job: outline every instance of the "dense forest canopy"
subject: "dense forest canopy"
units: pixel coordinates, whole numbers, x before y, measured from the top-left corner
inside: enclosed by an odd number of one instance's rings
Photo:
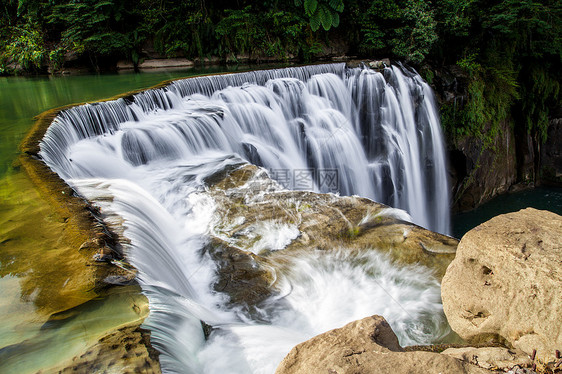
[[[361,57],[389,57],[405,61],[423,71],[430,82],[435,68],[455,65],[467,78],[467,100],[463,107],[443,105],[443,125],[456,135],[470,134],[485,137],[482,124],[487,124],[486,133],[494,132],[497,123],[509,117],[539,140],[545,138],[550,109],[560,106],[560,77],[562,53],[561,28],[562,6],[560,0],[371,0],[265,0],[261,1],[147,0],[2,0],[0,11],[0,74],[13,72],[13,68],[36,73],[48,66],[53,70],[60,69],[71,57],[97,68],[121,59],[131,60],[135,65],[146,56],[142,53],[148,44],[162,56],[187,58],[218,56],[225,62],[235,62],[239,55],[266,56],[284,60],[312,61],[325,46],[344,43],[350,55]]]

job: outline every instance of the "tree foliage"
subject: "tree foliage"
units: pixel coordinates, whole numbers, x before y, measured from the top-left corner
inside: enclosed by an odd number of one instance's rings
[[[338,27],[340,23],[340,13],[342,13],[344,9],[344,4],[343,0],[295,0],[295,5],[299,7],[304,6],[304,11],[309,20],[310,26],[312,31],[317,31],[321,25],[323,29],[327,31],[334,27]]]
[[[255,17],[251,6],[238,10],[227,10],[226,15],[217,25],[215,29],[221,48],[219,55],[234,56],[238,54],[260,55],[270,57],[277,56],[283,58],[288,58],[290,54],[306,53],[308,48],[305,31],[307,26],[305,19],[288,12],[271,10],[263,14],[260,18]]]
[[[446,59],[457,58],[457,64],[465,70],[469,77],[469,95],[467,105],[458,111],[457,118],[462,118],[455,128],[475,128],[476,124],[493,124],[512,116],[515,125],[527,131],[538,142],[546,140],[550,107],[560,107],[560,75],[562,52],[561,30],[562,26],[562,6],[559,1],[508,0],[480,1],[465,2],[458,22],[453,13],[452,0],[441,1],[440,13],[444,20],[438,25],[444,37],[438,44],[442,50],[452,44],[454,53]],[[456,25],[465,25],[467,33],[461,32]],[[474,61],[478,61],[479,70],[472,69]],[[441,50],[434,55],[443,55]]]
[[[366,11],[360,15],[359,20],[362,36],[360,47],[364,53],[383,54],[390,54],[406,60],[421,63],[429,52],[433,44],[437,40],[436,27],[436,22],[434,18],[434,12],[424,0],[410,0],[394,1],[376,0],[366,3]]]
[[[36,25],[30,24],[26,24],[20,27],[16,26],[11,29],[13,33],[6,46],[5,47],[5,56],[10,59],[21,65],[24,69],[31,70],[40,68],[45,55],[44,43],[40,29]]]

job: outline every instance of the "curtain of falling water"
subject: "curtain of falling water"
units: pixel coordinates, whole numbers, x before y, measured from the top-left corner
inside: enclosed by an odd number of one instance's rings
[[[63,177],[97,176],[97,165],[78,165],[76,158],[84,156],[83,147],[106,147],[98,137],[104,134],[114,134],[111,157],[117,154],[118,162],[138,165],[160,160],[197,155],[210,151],[239,155],[249,161],[272,171],[272,175],[293,176],[299,170],[313,170],[309,188],[321,192],[338,192],[344,195],[356,194],[408,211],[414,222],[429,229],[447,234],[450,230],[449,201],[443,140],[431,89],[418,75],[397,67],[388,68],[381,73],[368,69],[346,69],[344,63],[196,78],[177,81],[168,88],[147,91],[128,99],[73,108],[60,114],[47,133],[42,144],[42,155],[46,162]],[[321,178],[326,173],[337,174],[337,185],[324,183]],[[290,188],[300,188],[293,179],[282,181]],[[82,140],[89,140],[88,144],[78,144]]]

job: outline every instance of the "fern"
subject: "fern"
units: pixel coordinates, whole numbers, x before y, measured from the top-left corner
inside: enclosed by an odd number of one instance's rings
[[[304,5],[305,14],[309,17],[309,23],[312,31],[317,31],[322,26],[324,30],[328,31],[331,27],[338,27],[340,23],[339,13],[343,12],[344,8],[343,0],[304,0]],[[301,6],[303,2],[302,0],[295,0],[294,2],[296,6]]]
[[[340,20],[339,13],[332,13],[332,26],[334,27],[338,27],[340,23]]]
[[[324,30],[328,31],[331,28],[332,24],[332,16],[330,10],[322,4],[319,8],[318,11],[318,16],[322,25],[324,29]]]

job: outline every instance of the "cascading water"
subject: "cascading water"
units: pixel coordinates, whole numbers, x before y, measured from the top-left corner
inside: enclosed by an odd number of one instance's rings
[[[213,200],[205,192],[204,178],[231,165],[247,161],[268,169],[273,177],[289,188],[360,195],[408,211],[414,223],[445,233],[449,232],[448,194],[442,138],[431,90],[417,74],[395,66],[380,73],[364,68],[347,69],[343,63],[186,79],[162,89],[149,90],[125,99],[76,107],[58,114],[41,143],[41,156],[48,166],[91,201],[102,207],[108,225],[124,228],[128,257],[138,270],[141,284],[150,301],[151,314],[147,324],[152,330],[153,343],[161,352],[162,369],[169,372],[238,372],[271,373],[292,346],[312,336],[358,318],[377,313],[386,317],[403,344],[428,343],[438,336],[443,323],[438,284],[429,270],[419,267],[398,268],[385,257],[372,251],[353,255],[341,248],[286,259],[285,271],[277,274],[279,287],[287,290],[285,298],[272,299],[259,306],[259,313],[228,306],[226,296],[211,290],[217,265],[200,251],[217,220]],[[292,227],[275,230],[277,250],[298,235]],[[200,320],[216,328],[206,341]]]

